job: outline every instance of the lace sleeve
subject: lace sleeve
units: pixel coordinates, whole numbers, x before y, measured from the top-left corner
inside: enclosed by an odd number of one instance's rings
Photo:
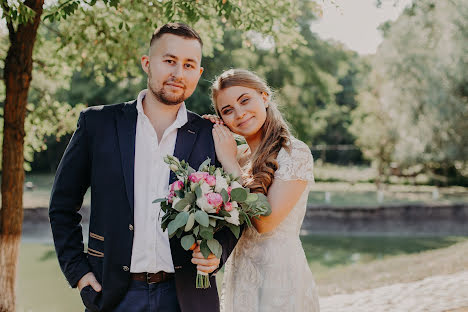
[[[304,143],[296,139],[292,138],[291,143],[291,149],[290,153],[282,147],[278,154],[277,159],[279,166],[278,170],[275,173],[275,177],[285,181],[292,180],[303,180],[312,183],[314,182],[313,167],[313,157],[308,146]]]

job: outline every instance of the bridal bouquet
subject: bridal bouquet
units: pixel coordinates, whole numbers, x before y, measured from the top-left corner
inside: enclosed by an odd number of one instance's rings
[[[216,232],[228,226],[237,239],[240,234],[240,228],[242,224],[252,225],[250,218],[269,215],[272,211],[265,195],[253,193],[247,188],[242,187],[238,180],[220,168],[210,165],[210,158],[202,163],[196,172],[186,161],[179,161],[175,156],[166,156],[164,161],[170,166],[170,170],[174,172],[178,179],[170,185],[169,195],[165,198],[156,199],[153,203],[161,202],[161,208],[164,213],[161,224],[164,231],[168,231],[169,237],[177,236],[180,240],[181,246],[186,250],[193,250],[199,243],[201,252],[206,259],[211,252],[219,259],[222,253],[222,245],[213,237]],[[197,271],[196,288],[210,288],[208,273]]]

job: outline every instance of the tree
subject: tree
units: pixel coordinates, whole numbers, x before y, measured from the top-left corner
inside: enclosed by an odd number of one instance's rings
[[[468,65],[466,58],[468,47],[468,6],[466,1],[454,0],[440,2],[426,0],[416,2],[411,6],[393,23],[386,23],[382,28],[385,37],[372,63],[373,67],[371,77],[380,79],[369,79],[372,89],[377,90],[375,101],[381,108],[380,112],[386,116],[385,122],[355,132],[360,142],[364,142],[369,135],[376,135],[376,129],[385,129],[390,125],[395,146],[389,158],[403,168],[418,165],[425,167],[429,171],[445,178],[450,175],[459,176],[459,171],[467,166],[468,140],[468,106],[467,79]],[[361,98],[361,110],[366,110],[367,103]],[[375,119],[378,116],[373,108]]]
[[[299,14],[296,3],[284,0],[276,1],[239,1],[235,3],[227,0],[183,1],[156,1],[149,3],[127,0],[111,0],[95,1],[65,0],[44,10],[44,0],[9,1],[1,0],[2,18],[6,23],[8,30],[9,47],[4,62],[3,78],[5,85],[5,91],[2,163],[2,208],[0,212],[0,273],[0,311],[14,311],[15,304],[14,285],[23,214],[22,199],[24,176],[24,153],[25,125],[28,102],[28,94],[31,84],[33,68],[39,65],[43,71],[60,72],[63,67],[70,76],[73,68],[85,68],[89,60],[93,61],[93,69],[103,80],[106,76],[115,79],[138,74],[136,62],[137,49],[146,44],[148,37],[155,27],[169,21],[183,20],[193,25],[210,40],[206,40],[205,51],[211,51],[221,40],[224,28],[234,28],[245,31],[253,30],[287,40],[281,40],[280,44],[290,44],[299,38],[294,29],[294,17]],[[38,34],[39,25],[52,30],[48,33],[55,33],[55,50],[46,50],[51,47],[45,44],[34,46],[43,39]],[[39,56],[37,61],[33,56]]]

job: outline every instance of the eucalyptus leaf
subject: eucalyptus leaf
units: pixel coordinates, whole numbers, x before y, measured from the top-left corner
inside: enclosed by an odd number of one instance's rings
[[[242,202],[244,202],[247,198],[247,192],[242,188],[236,188],[231,191],[231,197],[233,201]]]
[[[200,245],[200,250],[205,259],[207,259],[211,252],[207,244],[207,240],[202,240],[201,244]]]
[[[201,225],[205,227],[208,227],[209,225],[209,217],[207,213],[201,210],[198,210],[195,214],[195,220]]]
[[[200,186],[198,184],[195,188],[195,193],[197,198],[201,198],[203,195],[203,193]]]
[[[229,200],[229,195],[227,191],[223,188],[220,193],[223,199],[224,204],[226,204]]]
[[[186,206],[191,204],[188,200],[184,199],[180,199],[182,200],[178,201],[174,208],[176,210],[180,212],[182,212],[182,210],[184,210]]]
[[[211,164],[211,160],[212,159],[208,158],[199,166],[198,171],[202,171],[205,166],[209,166],[210,162]]]
[[[188,201],[190,204],[194,202],[195,202],[196,198],[195,194],[191,192],[187,193],[186,192],[184,199]]]
[[[181,238],[181,243],[182,247],[186,250],[189,250],[191,246],[195,243],[195,237],[194,239],[193,235],[186,235]]]
[[[209,239],[211,240],[207,240],[207,244],[212,253],[218,258],[220,258],[222,254],[222,247],[220,243],[215,239]]]
[[[232,224],[229,224],[227,225],[236,238],[238,239],[240,234],[240,227],[238,226],[236,226]]]
[[[213,228],[209,227],[205,227],[201,226],[200,228],[200,232],[199,234],[202,238],[207,239],[212,239],[213,237]]]
[[[164,198],[160,198],[155,200],[151,203],[159,203],[164,202],[168,199]]]
[[[177,229],[182,227],[185,226],[187,222],[189,217],[189,214],[190,213],[182,211],[184,212],[180,212],[173,221],[170,222],[175,222],[175,227],[176,225]]]
[[[253,202],[257,201],[259,197],[258,196],[256,193],[249,193],[246,200],[248,202]]]

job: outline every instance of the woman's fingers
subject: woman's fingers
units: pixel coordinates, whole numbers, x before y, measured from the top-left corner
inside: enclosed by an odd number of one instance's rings
[[[218,116],[209,114],[204,114],[206,115],[202,115],[202,118],[210,120],[212,123],[217,124],[224,124],[224,123]]]

